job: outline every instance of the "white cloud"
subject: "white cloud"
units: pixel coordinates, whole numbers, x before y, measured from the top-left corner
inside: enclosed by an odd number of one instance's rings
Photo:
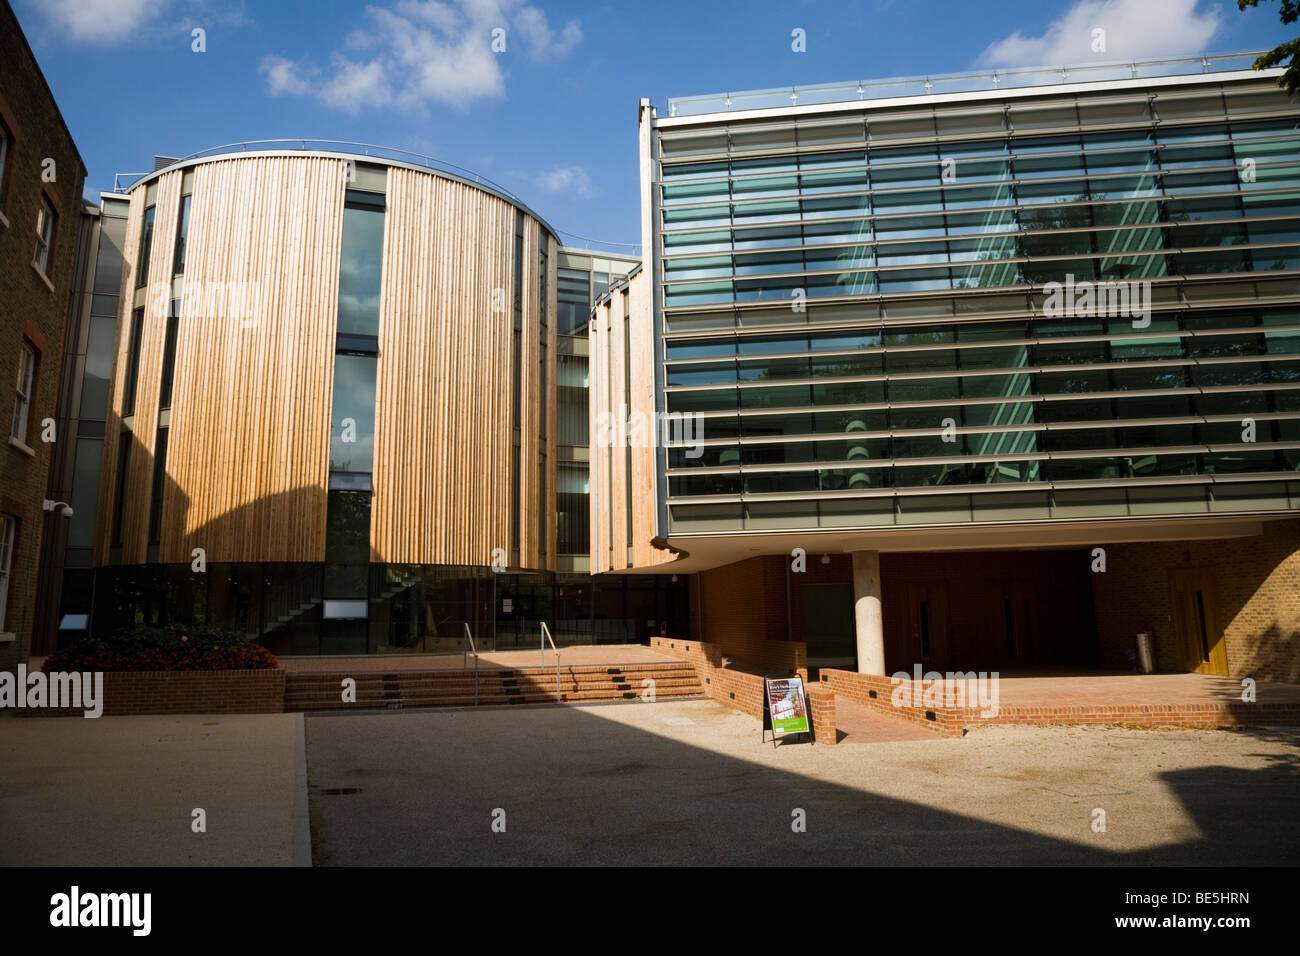
[[[550,27],[545,15],[535,7],[525,6],[519,10],[514,19],[515,30],[523,37],[529,56],[540,62],[563,59],[583,38],[580,22],[576,20],[568,21],[558,37]]]
[[[1222,27],[1221,10],[1215,6],[1198,13],[1198,0],[1081,0],[1049,25],[1043,35],[1027,37],[1018,31],[990,45],[978,59],[985,66],[1027,67],[1117,61],[1153,57],[1200,54]],[[1093,52],[1095,28],[1105,30],[1105,52]]]
[[[298,67],[290,61],[281,57],[267,55],[262,61],[261,70],[267,77],[268,86],[272,95],[303,95],[312,91],[311,84],[301,78]]]
[[[59,32],[63,38],[79,43],[96,44],[113,44],[136,35],[146,28],[156,24],[168,0],[45,0],[36,6],[51,27]]]
[[[44,18],[46,28],[60,40],[76,44],[110,46],[133,40],[155,42],[161,37],[175,38],[178,33],[185,34],[184,44],[188,47],[191,28],[198,26],[210,31],[215,27],[232,29],[247,25],[250,21],[243,8],[243,0],[98,0],[36,0],[33,10]]]
[[[589,174],[581,166],[559,166],[536,174],[533,178],[539,187],[548,192],[565,194],[585,198],[595,195]]]
[[[525,54],[536,61],[554,61],[567,55],[583,39],[579,21],[571,21],[556,35],[542,11],[521,0],[401,0],[389,7],[367,6],[367,25],[346,35],[342,49],[331,53],[329,66],[307,65],[269,54],[260,64],[272,95],[311,95],[328,106],[355,113],[362,108],[391,106],[408,111],[435,102],[463,109],[476,100],[505,96],[505,58],[515,51],[511,40],[518,38]],[[492,51],[494,29],[505,29],[506,52]]]

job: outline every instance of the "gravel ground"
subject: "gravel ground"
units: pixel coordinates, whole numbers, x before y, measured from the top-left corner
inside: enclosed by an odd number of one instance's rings
[[[976,730],[965,737],[833,746],[761,742],[758,721],[707,700],[591,706],[512,708],[308,717],[307,752],[314,862],[318,865],[613,863],[617,864],[841,863],[846,864],[1139,864],[1172,865],[1297,864],[1300,852],[1300,732],[1290,728],[1244,732],[1005,726]],[[793,831],[800,810],[807,829]],[[1093,827],[1104,810],[1104,832]]]

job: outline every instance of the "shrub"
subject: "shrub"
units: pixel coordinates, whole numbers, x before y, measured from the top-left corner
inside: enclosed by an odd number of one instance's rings
[[[47,659],[42,669],[46,672],[93,671],[176,671],[254,669],[273,669],[279,666],[276,657],[264,647],[251,641],[242,634],[181,625],[159,626],[138,625],[117,630],[99,637],[84,639],[69,647],[57,651]]]

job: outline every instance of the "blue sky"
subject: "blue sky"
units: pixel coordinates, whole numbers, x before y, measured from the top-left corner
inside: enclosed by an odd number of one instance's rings
[[[547,0],[380,0],[370,4],[324,0],[11,0],[88,167],[87,196],[111,187],[114,172],[147,172],[155,153],[178,156],[233,141],[301,136],[369,142],[419,151],[478,171],[517,193],[560,231],[628,244],[638,240],[636,103],[647,96],[664,112],[668,96],[968,70],[985,66],[1023,66],[1270,48],[1290,36],[1273,2],[1243,13],[1232,3],[1211,4],[1205,0],[929,0],[846,0],[842,2],[732,2],[588,3]],[[1106,54],[1091,52],[1091,29],[1106,28]],[[206,52],[192,52],[193,28],[205,30]],[[792,51],[792,30],[806,31],[806,52]],[[505,51],[492,52],[493,30],[504,30]]]

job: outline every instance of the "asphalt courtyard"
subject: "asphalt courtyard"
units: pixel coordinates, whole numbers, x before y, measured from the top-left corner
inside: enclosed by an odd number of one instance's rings
[[[514,707],[356,714],[62,718],[0,718],[0,865],[97,865],[730,864],[1284,864],[1300,863],[1300,730],[1238,732],[1077,727],[990,727],[958,739],[899,732],[869,721],[838,746],[761,742],[758,722],[708,699],[606,705]],[[204,810],[205,828],[193,826],[197,809]]]
[[[818,746],[794,742],[762,743],[758,722],[708,699],[650,703],[309,716],[306,721],[307,770],[314,865],[549,864],[1152,865],[1296,865],[1300,854],[1300,731],[1280,728],[1237,732],[1076,727],[991,727],[957,739],[940,737]]]

